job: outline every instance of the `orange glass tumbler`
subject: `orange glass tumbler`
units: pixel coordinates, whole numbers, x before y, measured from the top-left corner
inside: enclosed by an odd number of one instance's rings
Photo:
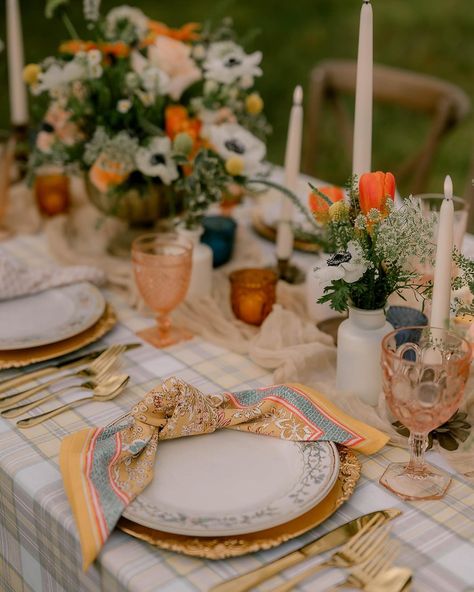
[[[233,312],[237,318],[249,324],[260,326],[268,315],[269,315],[276,300],[276,290],[277,276],[275,272],[267,269],[258,269],[251,268],[234,271],[230,274],[231,288],[231,303]]]
[[[68,210],[70,204],[69,181],[69,177],[64,174],[61,169],[56,168],[52,169],[47,169],[38,171],[35,182],[35,196],[40,213],[49,217],[64,213]]]

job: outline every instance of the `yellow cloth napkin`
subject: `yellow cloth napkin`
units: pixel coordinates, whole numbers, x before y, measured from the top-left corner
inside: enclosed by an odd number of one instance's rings
[[[347,415],[320,394],[308,387],[297,384],[285,384],[234,393],[226,392],[215,395],[205,395],[189,384],[175,378],[170,378],[147,394],[132,410],[130,414],[117,423],[103,428],[82,430],[63,439],[60,452],[60,466],[67,495],[70,502],[79,532],[85,571],[97,556],[124,509],[152,480],[158,442],[162,440],[209,433],[222,428],[238,430],[295,441],[331,441],[351,447],[366,454],[374,453],[386,444],[389,436]]]

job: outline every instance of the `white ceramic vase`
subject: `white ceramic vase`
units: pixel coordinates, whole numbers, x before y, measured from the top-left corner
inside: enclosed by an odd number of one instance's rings
[[[186,297],[186,301],[197,297],[207,297],[211,296],[212,292],[213,253],[210,247],[200,242],[200,238],[204,230],[202,227],[194,229],[187,229],[182,227],[178,227],[178,233],[189,240],[193,245],[192,268],[190,283]]]
[[[371,405],[376,405],[382,388],[381,351],[381,341],[386,334],[393,330],[392,325],[386,321],[384,309],[370,310],[364,310],[349,306],[349,317],[341,323],[338,331],[337,364],[336,386],[338,390],[355,395]]]

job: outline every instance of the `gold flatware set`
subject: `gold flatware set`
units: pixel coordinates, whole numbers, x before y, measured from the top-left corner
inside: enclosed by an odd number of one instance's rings
[[[18,386],[37,379],[57,373],[59,374],[46,382],[34,387],[0,397],[0,412],[2,416],[10,419],[15,418],[47,402],[71,391],[83,390],[90,391],[92,394],[58,406],[41,414],[26,418],[17,422],[17,427],[26,428],[34,426],[67,410],[89,401],[108,401],[120,394],[128,382],[129,376],[125,374],[117,375],[112,375],[112,370],[122,353],[140,344],[128,344],[126,345],[113,345],[101,350],[56,363],[48,367],[28,372],[21,376],[0,382],[0,392],[4,392]],[[73,380],[79,378],[87,378],[82,383],[67,386],[55,391],[49,392],[42,397],[23,404],[18,404],[61,382]],[[64,374],[64,370],[70,370],[74,368],[81,368],[76,371]]]
[[[288,568],[337,546],[342,546],[330,558],[299,573],[274,588],[270,588],[271,592],[287,592],[293,590],[302,581],[327,568],[334,567],[349,570],[346,579],[331,590],[331,592],[348,587],[356,588],[370,592],[407,592],[413,572],[406,568],[392,566],[393,562],[398,554],[399,545],[389,539],[389,521],[401,513],[395,509],[389,509],[368,514],[341,526],[326,534],[315,541],[271,563],[246,574],[227,581],[212,588],[211,592],[244,592],[259,585]]]

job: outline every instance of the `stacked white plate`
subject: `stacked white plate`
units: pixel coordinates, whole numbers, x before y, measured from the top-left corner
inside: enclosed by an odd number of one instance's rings
[[[0,302],[0,350],[15,350],[40,346],[55,343],[72,337],[88,329],[98,321],[104,312],[106,303],[102,294],[95,286],[86,282],[55,288],[31,295]]]
[[[260,531],[285,523],[303,514],[324,499],[334,485],[339,469],[339,456],[334,444],[325,442],[317,443],[293,442],[265,436],[224,429],[211,434],[161,442],[158,447],[153,481],[127,508],[123,516],[131,521],[160,531],[191,536],[227,536]]]

